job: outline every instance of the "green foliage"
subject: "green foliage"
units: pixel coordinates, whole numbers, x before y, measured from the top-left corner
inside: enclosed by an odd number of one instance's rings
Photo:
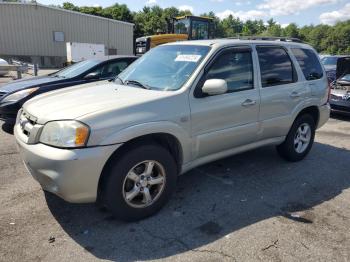
[[[129,22],[133,22],[133,14],[125,4],[117,4],[117,3],[111,6],[105,8],[99,7],[84,6],[80,7],[73,4],[69,2],[64,2],[62,8],[73,11],[75,11],[92,15],[100,16],[112,19],[124,21]]]
[[[283,30],[280,24],[279,24],[271,18],[267,22],[267,24],[264,31],[259,34],[259,35],[263,36],[267,36],[278,37],[285,35],[284,34]]]
[[[117,3],[112,6],[102,9],[102,13],[101,11],[102,16],[112,19],[124,21],[129,22],[133,22],[133,14],[125,4],[117,4]]]
[[[243,24],[242,34],[246,36],[258,35],[262,35],[266,30],[266,28],[263,21],[261,20],[257,20],[251,21],[253,20],[248,20]]]
[[[297,38],[301,37],[299,35],[299,30],[296,24],[294,23],[289,24],[288,26],[284,28],[284,36],[293,38]]]
[[[350,54],[350,20],[347,20],[349,21],[337,23],[334,27],[329,29],[328,32],[328,37],[322,41],[320,42],[324,44],[322,46],[326,51],[326,52],[334,54]]]
[[[333,26],[325,25],[321,24],[316,26],[312,25],[299,28],[294,22],[282,28],[282,26],[271,18],[265,23],[261,20],[248,20],[244,22],[237,17],[231,15],[226,18],[221,20],[216,16],[214,12],[209,12],[200,15],[213,18],[212,33],[216,38],[247,36],[260,36],[289,37],[298,38],[310,44],[319,52],[333,54],[350,54],[350,20],[344,22],[340,22]],[[169,31],[169,24],[175,16],[192,15],[190,10],[182,11],[175,7],[163,8],[156,5],[144,7],[141,11],[135,12],[131,12],[125,4],[115,4],[106,8],[98,7],[90,7],[86,6],[80,7],[68,2],[64,2],[62,8],[70,10],[109,18],[134,23],[135,25],[135,37],[164,33]]]
[[[63,4],[63,8],[68,10],[75,11],[80,11],[80,8],[69,2],[64,2]]]
[[[221,21],[220,22],[223,28],[223,36],[226,37],[233,37],[238,36],[242,33],[244,24],[239,18],[236,18],[231,15],[229,15],[229,16]]]
[[[204,13],[199,16],[211,18],[213,19],[213,22],[211,26],[211,34],[209,34],[218,38],[224,37],[225,35],[225,30],[219,18],[217,17],[216,17],[215,13],[211,11],[212,12],[206,13]]]

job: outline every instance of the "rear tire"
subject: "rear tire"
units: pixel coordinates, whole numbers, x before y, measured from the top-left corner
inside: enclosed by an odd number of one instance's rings
[[[154,144],[139,144],[133,146],[124,152],[122,156],[115,159],[115,163],[112,163],[106,174],[107,176],[102,194],[103,194],[102,200],[105,205],[112,213],[117,218],[126,221],[136,221],[150,216],[158,212],[170,198],[176,186],[177,174],[177,166],[175,161],[170,152],[160,145]]]
[[[295,162],[304,159],[311,149],[314,141],[315,133],[315,120],[310,114],[305,114],[298,117],[294,122],[284,142],[276,147],[278,153],[282,157],[288,161]]]

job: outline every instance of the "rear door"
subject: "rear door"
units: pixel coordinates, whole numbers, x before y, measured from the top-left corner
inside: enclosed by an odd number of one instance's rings
[[[194,97],[190,97],[192,133],[195,142],[194,147],[194,158],[198,158],[217,153],[255,141],[256,136],[258,129],[259,93],[254,72],[254,66],[251,47],[247,46],[232,48],[222,50],[206,68],[204,74],[198,84],[195,91]],[[208,96],[202,93],[201,89],[204,83],[207,79],[221,79],[226,80],[228,87],[228,92],[222,95]]]
[[[296,69],[289,54],[288,49],[282,46],[274,45],[257,45],[256,49],[258,57],[260,70],[261,88],[261,103],[259,119],[261,125],[261,129],[259,135],[259,139],[267,139],[286,135],[290,127],[291,117],[292,112],[303,99],[307,96],[309,92],[302,82],[298,81],[298,77]]]
[[[291,50],[297,61],[303,74],[303,79],[301,79],[306,87],[310,89],[311,95],[314,98],[318,100],[321,98],[325,98],[328,94],[328,80],[326,75],[321,65],[318,57],[314,50],[305,48],[292,47]]]

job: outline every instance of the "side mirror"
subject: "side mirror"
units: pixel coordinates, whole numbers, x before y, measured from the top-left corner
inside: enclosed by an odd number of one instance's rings
[[[93,73],[90,73],[85,76],[84,77],[85,80],[95,80],[100,78],[100,74],[96,72],[91,72]]]
[[[210,80],[206,80],[202,88],[202,92],[211,96],[216,95],[225,94],[228,90],[227,83],[225,80],[221,79],[208,79]]]

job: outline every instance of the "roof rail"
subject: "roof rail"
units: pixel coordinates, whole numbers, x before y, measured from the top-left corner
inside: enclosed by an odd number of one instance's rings
[[[303,41],[298,38],[280,37],[261,36],[239,36],[237,37],[229,37],[229,39],[233,39],[250,40],[256,40],[273,41],[292,42],[303,43]]]

